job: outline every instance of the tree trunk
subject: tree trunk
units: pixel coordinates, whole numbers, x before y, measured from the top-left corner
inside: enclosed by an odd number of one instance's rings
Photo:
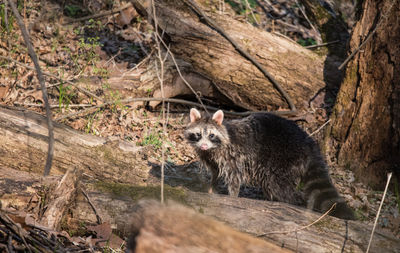
[[[187,72],[192,72],[210,81],[218,91],[231,100],[235,104],[245,108],[254,110],[267,109],[288,108],[287,102],[262,73],[250,61],[245,58],[219,33],[202,22],[202,18],[196,15],[185,1],[155,1],[157,21],[171,50],[180,60],[181,66]],[[209,5],[197,3],[206,11],[207,16],[211,18],[246,51],[251,55],[280,83],[282,87],[291,97],[297,108],[306,108],[309,99],[325,86],[323,68],[325,58],[303,48],[298,44],[276,35],[258,29],[249,24],[239,22],[227,15],[222,15],[217,12],[206,10]],[[131,0],[134,5],[142,15],[153,17],[150,5],[150,1],[142,0]],[[172,87],[167,89],[176,91],[181,89]],[[337,78],[333,75],[325,80]]]
[[[348,64],[345,78],[340,89],[332,117],[332,125],[327,135],[326,147],[336,155],[340,164],[354,171],[358,179],[373,186],[382,185],[386,178],[386,171],[398,167],[400,160],[400,53],[399,45],[400,37],[400,2],[388,0],[375,1],[371,0],[364,0],[362,16],[354,28],[350,44],[350,52],[354,52],[371,33],[372,37]]]
[[[222,195],[193,192],[179,188],[166,187],[165,197],[170,206],[165,209],[158,207],[143,209],[143,204],[137,202],[142,198],[147,198],[154,194],[159,195],[159,187],[146,187],[140,188],[136,186],[111,183],[88,182],[80,181],[90,200],[92,207],[78,189],[75,204],[71,206],[69,212],[64,212],[65,224],[94,224],[98,222],[96,213],[100,216],[103,222],[109,222],[119,235],[128,236],[134,231],[153,232],[159,242],[163,240],[168,247],[175,239],[182,243],[182,236],[190,236],[186,240],[195,240],[203,235],[209,239],[210,234],[206,232],[185,234],[186,230],[179,230],[184,226],[191,227],[196,231],[196,221],[202,219],[204,224],[209,224],[214,226],[207,231],[215,231],[217,239],[225,236],[231,238],[235,233],[225,227],[218,227],[215,222],[195,215],[192,211],[181,213],[182,207],[177,207],[168,201],[173,200],[178,201],[200,213],[218,220],[240,231],[253,235],[264,235],[259,237],[284,248],[301,252],[365,252],[372,228],[356,221],[345,221],[334,217],[326,216],[319,222],[306,228],[300,228],[311,223],[322,215],[303,208],[283,203],[243,198],[234,198]],[[61,178],[51,177],[43,178],[35,174],[0,167],[0,197],[2,209],[37,210],[36,205],[46,204],[46,198],[37,199],[43,189],[53,188],[48,185],[56,185]],[[400,252],[400,240],[376,230],[370,252]],[[185,214],[196,217],[193,222]],[[46,196],[51,196],[53,191],[49,191]],[[47,188],[43,186],[42,182],[47,182]],[[148,240],[147,236],[142,236],[142,240]],[[36,201],[29,201],[36,196]],[[144,192],[151,195],[140,195]],[[132,221],[135,226],[132,231]]]
[[[127,142],[117,141],[111,141],[104,138],[94,136],[81,133],[61,124],[54,124],[55,149],[51,174],[62,174],[71,169],[77,168],[84,172],[84,176],[92,178],[98,178],[102,180],[111,180],[117,182],[131,183],[140,185],[144,185],[151,167],[147,162],[147,152],[145,148],[138,147]],[[48,139],[47,134],[48,134],[46,121],[43,116],[35,113],[23,110],[22,111],[12,110],[0,107],[0,166],[39,173],[43,170],[47,152]]]

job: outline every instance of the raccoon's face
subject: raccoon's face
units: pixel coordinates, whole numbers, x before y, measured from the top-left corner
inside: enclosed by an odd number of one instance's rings
[[[192,108],[190,112],[190,116],[191,122],[186,129],[184,134],[187,141],[195,148],[200,150],[205,151],[217,148],[228,141],[227,133],[224,126],[222,126],[223,115],[223,111],[217,111],[214,115],[212,119],[201,119],[201,115],[199,111],[193,108]]]
[[[185,137],[190,144],[196,148],[197,148],[204,151],[207,150],[215,148],[221,145],[221,139],[217,130],[205,125],[199,124],[198,126],[194,126],[189,128],[185,131]]]

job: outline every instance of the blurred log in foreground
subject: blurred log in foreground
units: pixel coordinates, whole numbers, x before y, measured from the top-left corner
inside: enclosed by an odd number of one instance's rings
[[[139,202],[132,216],[132,225],[130,238],[127,245],[130,252],[142,253],[175,252],[181,253],[192,252],[213,252],[217,253],[232,252],[244,253],[269,252],[283,253],[292,251],[277,246],[271,243],[237,231],[228,226],[207,217],[181,205],[173,204],[163,205],[156,201],[152,200],[148,200]]]

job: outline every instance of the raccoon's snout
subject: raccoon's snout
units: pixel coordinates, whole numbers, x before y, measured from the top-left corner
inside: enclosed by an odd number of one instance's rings
[[[203,143],[202,145],[201,143],[200,149],[203,150],[208,150],[209,148],[207,144]]]

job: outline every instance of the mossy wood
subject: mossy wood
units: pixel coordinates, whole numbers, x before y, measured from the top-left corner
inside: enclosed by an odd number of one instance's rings
[[[155,2],[158,25],[164,35],[164,39],[176,57],[184,73],[195,73],[194,86],[202,78],[210,81],[215,89],[231,100],[235,104],[251,110],[274,110],[279,108],[288,108],[288,104],[271,83],[251,62],[238,53],[229,41],[213,29],[201,22],[202,18],[196,15],[184,1],[157,1]],[[285,91],[289,94],[297,108],[301,109],[306,107],[310,99],[328,82],[337,81],[337,74],[324,73],[324,64],[325,58],[318,55],[283,37],[260,30],[247,23],[237,21],[227,14],[220,15],[218,11],[212,11],[206,1],[197,1],[208,17],[212,18],[216,23],[246,51],[262,65],[280,84]],[[131,0],[133,4],[141,14],[149,17],[153,17],[150,6],[150,1],[144,0]],[[178,95],[184,85],[166,82],[168,95]],[[204,93],[205,88],[194,88],[201,91],[201,94],[207,96],[208,92]],[[168,85],[178,85],[174,88],[168,88]]]
[[[199,213],[212,217],[235,229],[254,236],[267,233],[261,238],[285,249],[301,252],[365,252],[372,228],[356,221],[346,221],[327,216],[317,223],[305,229],[301,229],[296,232],[283,232],[293,231],[314,221],[322,215],[306,209],[282,203],[272,202],[242,198],[232,198],[228,196],[195,192],[167,186],[165,197],[168,203],[172,200],[188,207]],[[157,242],[163,242],[164,247],[169,247],[178,241],[184,245],[188,241],[207,242],[213,233],[224,233],[222,237],[238,236],[243,239],[247,236],[238,234],[226,226],[219,227],[218,223],[206,218],[198,216],[192,211],[179,212],[184,209],[173,204],[168,207],[155,207],[150,210],[143,209],[143,204],[138,205],[138,201],[143,198],[154,198],[159,196],[159,186],[138,186],[100,181],[90,182],[81,181],[81,185],[86,191],[93,205],[104,222],[109,222],[119,235],[128,236],[132,231],[131,222],[136,220],[135,229],[144,232],[139,233],[142,245],[151,247],[145,235],[151,232]],[[0,197],[2,209],[25,210],[38,210],[36,206],[45,201],[45,197],[39,201],[36,196],[43,196],[43,189],[49,189],[47,193],[50,197],[55,186],[62,176],[54,176],[43,179],[40,175],[0,167]],[[98,221],[92,207],[78,189],[75,202],[65,214],[63,228],[68,229],[69,224],[92,224]],[[400,252],[400,241],[394,237],[377,230],[374,236],[370,252]],[[200,221],[211,226],[207,231],[202,232],[196,222]],[[180,230],[183,226],[194,228],[185,235],[186,230]],[[187,219],[187,215],[197,217],[193,221]],[[36,202],[31,200],[32,196],[36,198]],[[220,238],[221,234],[217,234],[215,238]],[[209,246],[215,245],[212,241]],[[263,244],[258,242],[255,246]],[[187,240],[181,241],[186,236]]]
[[[321,1],[315,0],[300,0],[301,4],[303,4],[308,17],[311,19],[312,23],[316,25],[321,35],[323,42],[337,42],[327,45],[328,50],[330,55],[334,55],[342,59],[346,57],[346,47],[349,37],[347,24],[343,20],[341,15],[335,15],[329,12],[326,8],[322,6]]]
[[[340,164],[354,171],[358,179],[372,186],[383,188],[385,184],[387,171],[396,170],[399,177],[400,151],[400,52],[399,48],[400,34],[400,23],[397,19],[400,15],[400,1],[384,0],[376,1],[368,0],[363,2],[361,18],[354,28],[350,43],[350,53],[354,52],[371,33],[372,37],[347,65],[346,75],[339,92],[332,116],[332,123],[327,135],[326,149],[331,151],[333,155],[337,155]]]
[[[76,168],[82,171],[85,177],[98,178],[105,180],[143,185],[148,175],[148,171],[152,168],[147,163],[146,156],[147,158],[146,149],[139,147],[127,142],[106,140],[108,139],[81,133],[61,124],[54,124],[55,144],[55,149],[51,174],[64,174],[67,170]],[[44,116],[38,114],[30,111],[9,109],[0,106],[0,166],[38,173],[43,173],[44,166],[47,153],[48,138],[47,125]]]

